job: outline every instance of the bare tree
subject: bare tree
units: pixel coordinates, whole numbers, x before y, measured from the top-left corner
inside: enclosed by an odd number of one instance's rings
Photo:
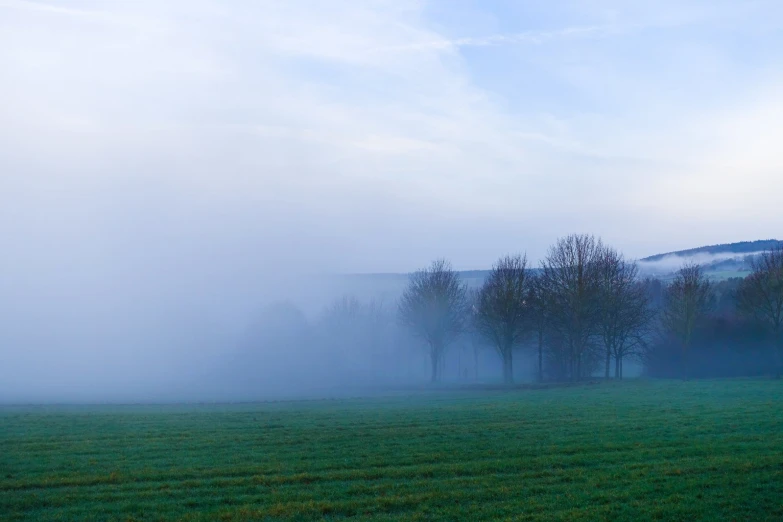
[[[775,349],[777,359],[776,363],[775,376],[780,378],[783,367],[783,247],[779,246],[751,260],[751,274],[743,280],[737,291],[737,303],[740,310],[746,314],[754,317],[770,326],[774,337]]]
[[[474,361],[474,381],[479,381],[479,356],[486,343],[484,336],[478,330],[477,323],[479,296],[479,289],[473,288],[468,291],[468,295],[470,319],[468,324],[467,333],[472,349]]]
[[[361,303],[355,296],[349,295],[344,295],[334,301],[326,307],[321,317],[321,322],[327,327],[334,330],[343,330],[356,324],[361,321],[361,316],[363,312]]]
[[[478,336],[471,336],[471,344],[474,362],[474,381],[477,382],[479,381],[479,357],[482,350],[483,346],[482,340],[478,339]]]
[[[572,235],[560,239],[552,246],[543,262],[540,279],[542,302],[549,326],[562,341],[567,351],[570,379],[577,380],[584,376],[589,367],[590,350],[592,342],[598,333],[600,290],[600,258],[603,248],[601,241],[590,235]]]
[[[478,309],[475,317],[477,330],[494,346],[502,360],[503,366],[503,379],[506,384],[513,384],[513,349],[520,344],[529,331],[529,323],[528,319],[530,286],[526,256],[522,255],[501,257],[493,267],[478,294]]]
[[[375,371],[384,368],[388,377],[391,371],[387,364],[394,341],[393,322],[384,308],[382,301],[374,300],[364,303],[353,296],[347,295],[336,300],[326,307],[320,318],[318,330],[321,342],[335,361],[335,371],[345,377],[350,377],[357,381],[369,379]]]
[[[547,319],[545,305],[545,293],[541,278],[537,275],[531,277],[530,284],[530,307],[529,319],[536,338],[536,346],[538,363],[537,376],[538,382],[544,382],[544,359],[545,339],[547,328]]]
[[[600,264],[601,291],[599,321],[601,335],[605,350],[605,379],[610,379],[610,364],[613,357],[615,364],[615,379],[622,379],[622,365],[624,358],[635,353],[644,342],[646,331],[651,322],[653,314],[647,290],[638,279],[638,264],[626,261],[622,255],[614,249],[605,246],[601,255]]]
[[[698,324],[711,310],[713,305],[712,292],[712,284],[704,274],[702,268],[697,264],[690,263],[683,266],[677,273],[674,279],[667,288],[664,295],[664,302],[661,314],[661,322],[666,331],[674,336],[681,345],[683,361],[683,377],[687,379],[690,370],[689,366],[690,350],[694,332]]]
[[[461,282],[458,274],[452,268],[449,262],[442,258],[433,262],[429,267],[413,273],[399,303],[398,316],[400,324],[410,330],[412,334],[424,340],[428,344],[432,366],[431,380],[436,383],[439,378],[439,364],[448,345],[456,339],[464,330],[469,314],[469,303],[467,297],[467,286]]]

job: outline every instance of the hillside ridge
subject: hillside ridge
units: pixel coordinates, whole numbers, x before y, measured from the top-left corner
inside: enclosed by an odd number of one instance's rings
[[[722,254],[726,253],[739,254],[749,254],[768,250],[777,246],[783,246],[783,241],[775,239],[767,239],[763,240],[747,241],[704,246],[695,248],[659,254],[640,259],[640,261],[649,262],[659,261],[668,257],[686,257],[698,254]]]

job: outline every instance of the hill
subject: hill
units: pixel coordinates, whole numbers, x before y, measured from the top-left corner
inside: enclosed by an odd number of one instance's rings
[[[707,246],[655,255],[639,260],[640,269],[644,274],[664,277],[672,273],[685,263],[696,263],[703,267],[709,276],[715,279],[724,279],[732,277],[744,277],[750,269],[750,265],[753,258],[763,252],[775,247],[783,246],[783,241],[768,239]]]
[[[756,254],[778,246],[783,246],[783,242],[775,239],[748,241],[724,244],[705,246],[691,249],[659,254],[647,257],[639,260],[645,262],[653,262],[662,260],[665,258],[674,256],[679,257],[690,257],[702,254],[715,255],[726,254],[743,255]]]

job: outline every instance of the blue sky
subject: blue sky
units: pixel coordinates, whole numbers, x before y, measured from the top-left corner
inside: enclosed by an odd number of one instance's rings
[[[776,1],[489,1],[437,0],[137,1],[133,2],[0,0],[0,158],[4,165],[0,188],[0,226],[12,253],[6,265],[50,272],[66,261],[86,272],[133,259],[133,268],[205,257],[203,273],[215,266],[324,271],[408,271],[444,255],[459,268],[483,268],[505,252],[526,251],[537,261],[556,237],[573,232],[593,232],[633,257],[704,244],[780,236],[783,225],[780,139],[783,122],[783,4]],[[62,248],[59,262],[44,254]]]

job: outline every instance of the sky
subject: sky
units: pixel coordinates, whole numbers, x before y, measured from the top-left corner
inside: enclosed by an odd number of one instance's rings
[[[441,0],[301,1],[136,1],[132,2],[0,0],[0,137],[2,230],[12,262],[33,265],[72,261],[75,266],[159,256],[169,263],[202,256],[275,269],[304,267],[326,272],[406,272],[444,255],[459,268],[483,268],[504,252],[526,251],[537,260],[557,237],[574,232],[595,233],[633,257],[706,244],[780,236],[783,214],[778,209],[783,156],[778,145],[783,117],[783,5],[775,1],[673,1],[635,2],[596,0],[550,2]]]
[[[225,327],[224,310],[289,290],[305,273],[408,272],[444,256],[458,269],[485,269],[502,254],[525,251],[535,264],[558,236],[592,232],[633,258],[702,245],[783,236],[780,196],[783,192],[783,4],[777,0],[716,1],[330,0],[206,0],[62,1],[0,0],[0,308],[3,346],[58,346],[70,366],[131,363],[141,332],[157,331],[145,368],[183,355],[156,350],[186,336],[202,340]],[[6,376],[52,354],[53,348],[16,350],[4,349]],[[200,328],[172,333],[160,325],[177,320]],[[108,339],[121,339],[126,350],[102,351]],[[52,358],[52,369],[65,359]]]

